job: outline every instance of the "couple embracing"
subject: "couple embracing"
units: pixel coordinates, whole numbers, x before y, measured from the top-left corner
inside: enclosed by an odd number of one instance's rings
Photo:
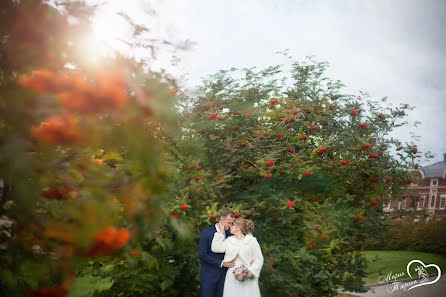
[[[228,297],[233,296],[256,297],[260,297],[260,293],[258,280],[263,263],[263,256],[257,239],[252,234],[254,227],[253,222],[240,217],[236,219],[233,212],[226,210],[220,213],[220,221],[213,226],[206,228],[201,232],[199,244],[199,255],[201,262],[201,269],[200,276],[202,295],[204,297]]]

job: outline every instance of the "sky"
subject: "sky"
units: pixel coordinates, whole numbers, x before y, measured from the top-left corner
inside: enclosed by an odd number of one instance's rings
[[[386,95],[395,107],[404,102],[416,108],[407,117],[409,125],[395,131],[392,135],[404,141],[410,141],[410,132],[422,137],[416,144],[422,153],[429,151],[435,155],[434,159],[421,159],[421,166],[441,161],[446,151],[446,54],[446,0],[417,1],[413,0],[328,0],[312,1],[294,0],[130,0],[126,1],[108,0],[96,18],[94,26],[110,39],[126,31],[115,13],[122,10],[138,22],[147,24],[153,34],[171,41],[192,41],[194,46],[187,51],[178,51],[174,53],[181,61],[174,67],[168,66],[171,51],[161,49],[158,57],[159,63],[175,75],[186,74],[187,80],[182,80],[182,85],[190,89],[200,84],[202,78],[221,69],[255,67],[261,68],[279,64],[288,64],[287,59],[276,53],[288,49],[291,56],[302,62],[306,56],[314,55],[317,61],[329,61],[328,78],[340,80],[346,85],[345,92],[355,94],[360,90],[368,92],[372,98],[380,99]],[[415,121],[422,122],[418,127],[412,127]],[[156,15],[150,13],[154,8]]]

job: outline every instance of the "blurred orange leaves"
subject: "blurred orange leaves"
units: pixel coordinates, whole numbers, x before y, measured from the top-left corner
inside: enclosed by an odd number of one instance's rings
[[[81,134],[77,127],[75,120],[71,115],[65,114],[58,117],[50,117],[41,122],[39,126],[31,128],[31,133],[35,138],[54,144],[61,145],[74,144],[78,144],[82,143],[86,139]]]
[[[30,74],[26,74],[19,77],[18,82],[20,86],[42,92],[46,92],[57,93],[65,91],[73,87],[74,80],[69,78],[65,76],[59,75],[47,70],[38,70],[33,72]]]
[[[96,75],[94,83],[88,83],[81,87],[76,88],[60,94],[58,96],[60,103],[70,110],[76,112],[98,112],[110,110],[118,108],[127,102],[127,91],[126,93],[127,82],[125,77],[121,72],[116,74],[102,74]]]
[[[49,200],[65,200],[74,198],[76,194],[72,188],[64,185],[65,186],[51,187],[45,189],[41,192],[42,196],[43,196]]]
[[[67,76],[46,70],[37,70],[19,77],[18,82],[20,86],[42,92],[54,93],[58,95],[59,102],[66,108],[73,112],[77,112],[90,113],[106,111],[118,108],[127,102],[127,79],[124,73],[120,72],[112,73],[101,73],[94,75],[94,79],[88,81],[86,76],[80,74]]]
[[[103,230],[95,234],[93,243],[90,249],[86,254],[88,257],[92,257],[112,254],[122,248],[129,240],[131,236],[129,230],[122,228],[117,230],[113,227],[108,227]]]

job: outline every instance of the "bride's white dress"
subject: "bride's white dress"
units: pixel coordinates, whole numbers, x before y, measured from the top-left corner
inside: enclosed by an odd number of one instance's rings
[[[229,268],[226,274],[223,295],[223,297],[233,297],[237,296],[250,297],[261,297],[258,282],[258,280],[263,263],[263,256],[259,245],[256,238],[249,234],[245,236],[245,238],[239,240],[235,236],[231,236],[225,239],[223,234],[215,233],[212,243],[211,248],[213,252],[225,252],[224,262],[235,261],[235,267]],[[248,267],[249,271],[255,276],[254,279],[248,279],[244,281],[238,281],[233,274],[233,270],[242,265]]]

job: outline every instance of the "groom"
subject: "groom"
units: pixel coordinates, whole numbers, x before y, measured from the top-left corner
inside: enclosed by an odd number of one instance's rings
[[[228,210],[225,210],[220,213],[220,219],[218,223],[213,226],[203,229],[200,236],[199,247],[199,257],[201,261],[200,282],[201,280],[202,297],[222,297],[225,278],[227,269],[235,266],[234,262],[223,262],[224,253],[213,253],[211,250],[211,245],[214,233],[224,229],[226,237],[233,235],[228,230],[234,221],[235,219],[234,213]]]

